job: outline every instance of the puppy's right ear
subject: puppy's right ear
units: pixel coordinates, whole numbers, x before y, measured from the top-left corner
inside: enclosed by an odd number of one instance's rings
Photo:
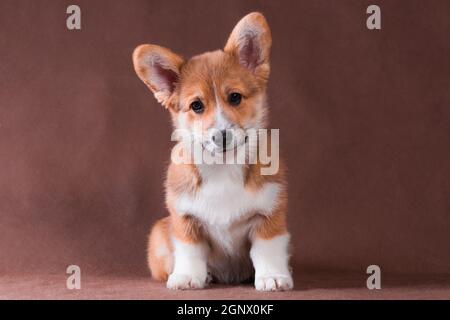
[[[133,53],[133,62],[135,70],[140,79],[147,85],[154,94],[155,98],[166,108],[170,107],[170,100],[180,76],[180,70],[183,63],[183,59],[168,49],[155,45],[145,44],[137,47]]]

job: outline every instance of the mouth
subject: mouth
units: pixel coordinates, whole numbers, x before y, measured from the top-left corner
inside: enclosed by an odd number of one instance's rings
[[[231,151],[235,151],[242,146],[246,145],[248,141],[248,136],[245,136],[244,141],[239,144],[227,145],[222,146],[224,147],[216,147],[210,148],[211,144],[205,143],[207,144],[203,143],[201,145],[203,150],[205,150],[209,152],[213,152],[218,154],[222,154],[223,155]]]

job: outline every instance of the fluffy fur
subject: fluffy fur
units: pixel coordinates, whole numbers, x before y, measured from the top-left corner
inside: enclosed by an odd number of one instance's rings
[[[166,204],[170,215],[155,224],[150,234],[148,249],[148,259],[153,278],[167,282],[167,287],[174,289],[197,289],[205,287],[210,281],[236,283],[253,279],[256,289],[270,291],[292,289],[293,283],[288,264],[289,235],[286,226],[287,195],[283,165],[276,175],[262,175],[260,169],[264,166],[258,162],[254,164],[170,164],[166,181]],[[243,18],[234,28],[223,50],[205,53],[186,60],[167,49],[153,45],[142,45],[136,48],[133,55],[134,67],[139,77],[151,90],[158,101],[170,111],[175,128],[187,130],[207,150],[215,151],[208,129],[239,129],[244,130],[266,128],[266,90],[270,69],[269,59],[271,43],[271,34],[264,16],[259,13],[251,13]],[[234,91],[243,95],[239,106],[231,106],[226,97]],[[191,103],[197,100],[203,102],[204,110],[200,115],[191,110]],[[236,149],[246,144],[245,135],[236,136]],[[176,147],[185,147],[180,141]]]

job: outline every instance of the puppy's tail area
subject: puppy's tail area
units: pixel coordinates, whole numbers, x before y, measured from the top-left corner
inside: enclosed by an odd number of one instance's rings
[[[155,280],[162,281],[166,281],[173,268],[173,247],[170,238],[170,217],[166,217],[157,221],[150,232],[148,244],[147,259],[152,276]]]

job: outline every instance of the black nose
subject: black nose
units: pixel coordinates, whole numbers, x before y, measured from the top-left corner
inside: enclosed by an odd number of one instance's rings
[[[226,130],[222,130],[217,132],[213,135],[212,139],[216,145],[220,146],[224,146],[226,145],[226,141],[227,135]]]
[[[226,148],[227,144],[230,144],[232,140],[232,132],[229,130],[220,130],[222,131],[217,131],[212,137],[213,142],[219,147]]]
[[[222,146],[224,146],[225,147],[227,143],[227,132],[226,130],[222,130],[221,132],[222,136]]]

